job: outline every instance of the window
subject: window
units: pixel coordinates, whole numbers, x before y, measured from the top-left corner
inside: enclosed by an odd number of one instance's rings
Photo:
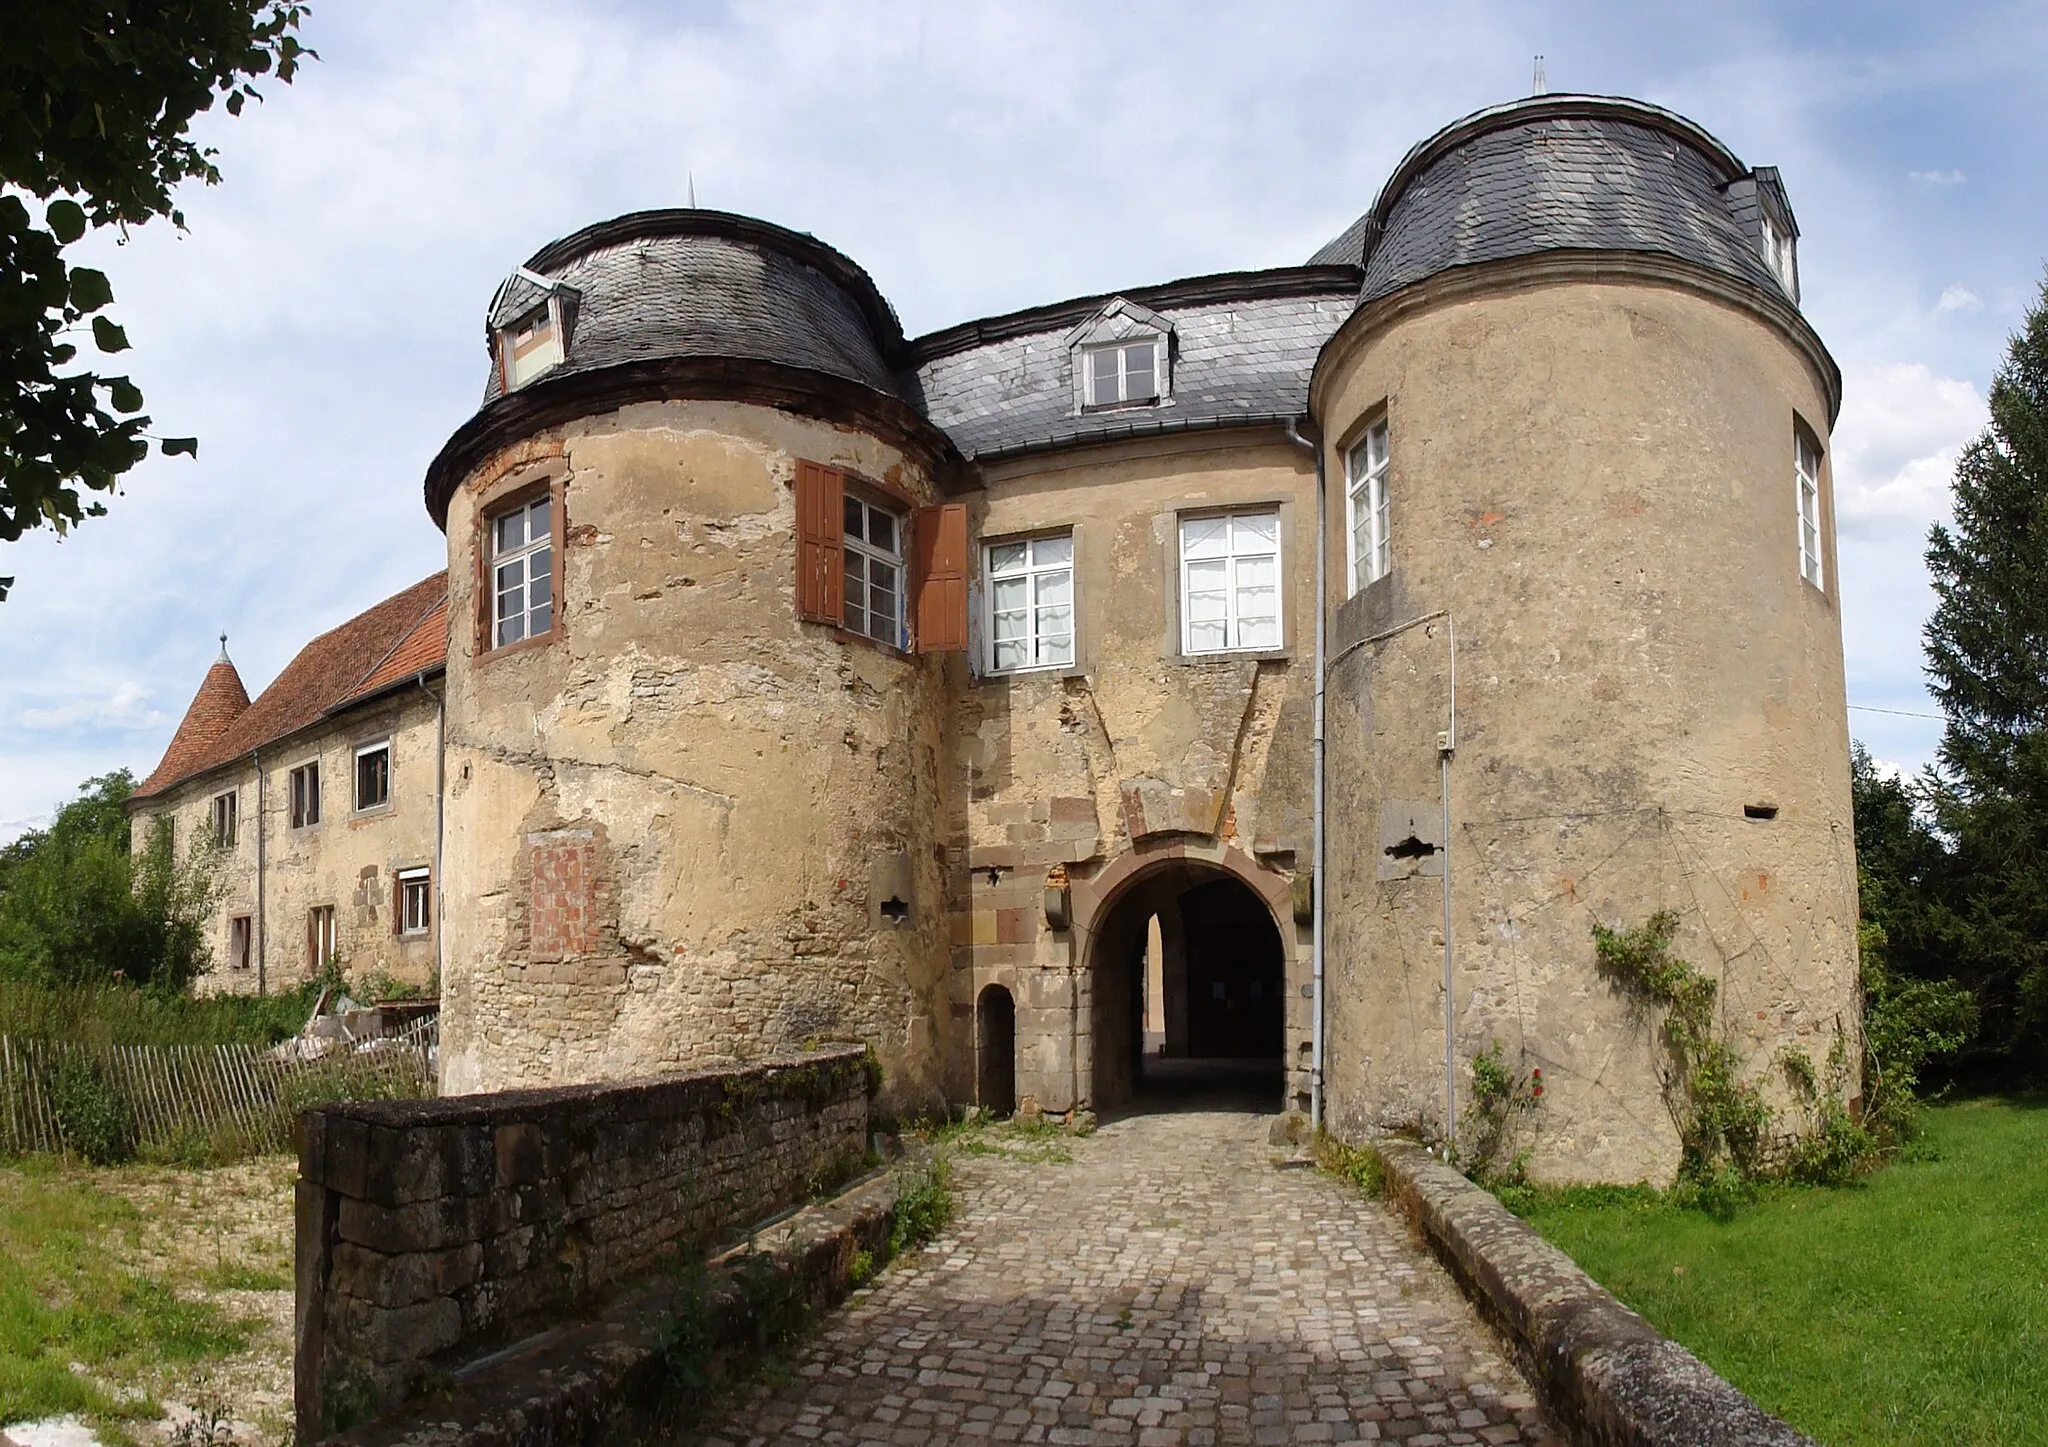
[[[1181,521],[1181,602],[1183,650],[1188,655],[1236,650],[1276,649],[1281,646],[1281,614],[1279,588],[1279,515],[1276,509],[1253,512],[1185,518]]]
[[[1090,348],[1082,353],[1086,369],[1086,405],[1090,407],[1112,407],[1154,403],[1160,396],[1157,338],[1148,337],[1140,341]]]
[[[391,771],[390,745],[388,740],[358,747],[355,752],[355,810],[362,811],[385,807],[390,801]]]
[[[320,767],[316,760],[291,769],[289,779],[289,806],[291,827],[298,828],[319,824],[321,816]]]
[[[491,517],[492,603],[492,647],[501,647],[547,633],[551,626],[553,598],[553,561],[552,498],[542,495]]]
[[[1767,208],[1760,215],[1760,241],[1765,260],[1789,296],[1796,302],[1798,298],[1795,239],[1789,228],[1775,220]]]
[[[213,798],[211,805],[211,824],[214,841],[222,847],[232,848],[237,840],[237,793],[229,792]]]
[[[251,918],[247,915],[236,915],[230,918],[229,965],[232,970],[245,971],[250,968],[252,956],[251,945]]]
[[[902,519],[897,515],[847,492],[843,499],[843,620],[845,628],[896,648],[902,646],[902,596],[903,592]]]
[[[307,965],[310,971],[318,971],[337,955],[337,945],[334,907],[330,905],[314,906],[308,910],[306,934],[307,946]]]
[[[1074,623],[1073,536],[1068,534],[991,544],[985,549],[992,671],[1002,672],[1073,664],[1074,658]]]
[[[1800,574],[1806,581],[1824,590],[1820,536],[1820,460],[1817,450],[1802,428],[1795,431],[1795,462]]]
[[[506,391],[516,389],[563,360],[558,319],[554,302],[550,300],[538,306],[500,331],[500,353]]]
[[[429,931],[431,920],[431,881],[429,869],[423,867],[401,871],[397,877],[399,895],[398,932],[404,935],[421,935]]]
[[[1390,541],[1388,487],[1388,427],[1384,421],[1374,425],[1351,450],[1347,458],[1347,514],[1349,534],[1350,591],[1354,592],[1386,575],[1390,568]]]

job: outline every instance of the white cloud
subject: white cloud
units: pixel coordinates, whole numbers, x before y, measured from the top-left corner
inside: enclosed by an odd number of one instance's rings
[[[1976,312],[1983,310],[1983,303],[1974,292],[1959,284],[1946,287],[1942,292],[1937,302],[1936,309],[1939,313]]]
[[[123,680],[107,696],[99,698],[76,698],[52,707],[24,709],[20,716],[21,727],[36,731],[66,729],[85,724],[104,729],[137,730],[154,728],[168,721],[168,716],[161,710],[146,706],[152,695],[150,690],[136,680]]]
[[[1959,169],[1950,170],[1915,170],[1908,173],[1910,179],[1920,183],[1940,186],[1961,185],[1967,181],[1967,175]]]
[[[1928,524],[1947,514],[1949,485],[1960,450],[1982,430],[1988,419],[1985,403],[1973,382],[1938,376],[1923,363],[1895,363],[1846,369],[1843,408],[1833,435],[1833,469],[1838,527],[1844,536],[1876,540],[1891,537],[1923,538]]]

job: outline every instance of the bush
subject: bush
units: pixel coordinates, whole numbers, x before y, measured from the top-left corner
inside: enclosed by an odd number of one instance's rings
[[[950,1188],[951,1170],[944,1158],[935,1158],[901,1171],[889,1245],[890,1256],[925,1245],[940,1234],[953,1217],[954,1201]]]
[[[135,1153],[135,1129],[129,1102],[116,1084],[95,1061],[74,1055],[63,1059],[51,1080],[51,1107],[66,1148],[95,1165],[115,1164],[132,1159]]]
[[[1319,1169],[1351,1184],[1365,1197],[1376,1200],[1385,1193],[1385,1171],[1383,1159],[1372,1147],[1350,1145],[1326,1133],[1319,1132],[1315,1140],[1315,1157]]]

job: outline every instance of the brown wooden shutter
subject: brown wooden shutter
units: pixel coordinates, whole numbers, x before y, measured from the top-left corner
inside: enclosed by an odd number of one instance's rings
[[[916,597],[916,642],[917,652],[964,651],[968,647],[967,588],[968,556],[967,516],[965,504],[947,504],[918,510],[913,523]]]
[[[797,542],[796,612],[800,619],[840,624],[843,616],[843,518],[844,474],[811,462],[797,462],[795,494]]]

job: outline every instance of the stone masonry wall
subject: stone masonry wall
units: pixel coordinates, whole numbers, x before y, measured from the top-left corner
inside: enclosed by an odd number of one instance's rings
[[[1090,942],[1101,921],[1078,906],[1101,895],[1086,888],[1121,863],[1182,851],[1243,856],[1262,893],[1284,894],[1310,854],[1310,747],[1314,621],[1313,462],[1274,431],[1137,441],[993,464],[973,508],[976,676],[960,694],[956,726],[965,807],[948,848],[952,903],[949,1095],[973,1100],[977,1080],[975,1010],[990,985],[1009,989],[1014,1000],[1016,1093],[1052,1111],[1093,1103],[1095,1001],[1122,997],[1129,960],[1099,957]],[[1178,520],[1183,513],[1275,506],[1282,521],[1283,646],[1265,653],[1186,657],[1180,639]],[[1074,666],[1008,674],[989,673],[983,546],[994,541],[1071,531],[1074,546],[1076,653]],[[1309,936],[1280,914],[1289,1003],[1287,1058],[1306,1060]],[[1046,886],[1064,878],[1076,886],[1073,928],[1053,930],[1042,911]]]
[[[820,1182],[864,1159],[868,1122],[868,1073],[862,1048],[834,1047],[739,1069],[634,1082],[333,1106],[303,1116],[297,1201],[295,1381],[299,1441],[394,1408],[429,1373],[475,1357],[544,1317],[573,1314],[613,1284],[645,1270],[667,1251],[711,1242],[803,1199]]]

